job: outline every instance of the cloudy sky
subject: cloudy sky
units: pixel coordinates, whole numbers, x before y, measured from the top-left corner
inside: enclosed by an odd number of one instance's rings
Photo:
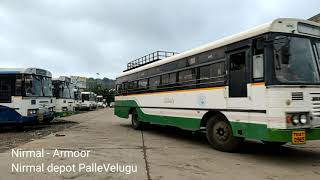
[[[101,73],[100,77],[115,78],[126,66],[126,62],[157,50],[163,50],[181,52],[215,40],[247,29],[279,17],[308,18],[319,13],[320,0],[244,0],[240,1],[230,0],[119,0],[0,0],[0,67],[38,67],[50,70],[54,76],[65,75],[79,75],[93,77],[97,77],[96,72]]]

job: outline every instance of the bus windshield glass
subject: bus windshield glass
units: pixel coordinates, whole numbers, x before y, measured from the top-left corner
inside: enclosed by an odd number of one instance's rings
[[[273,42],[273,49],[275,72],[276,78],[279,82],[293,84],[293,83],[306,84],[315,84],[319,83],[319,73],[317,69],[316,60],[312,49],[312,45],[310,39],[306,38],[295,37],[285,36],[276,36]]]
[[[75,99],[74,92],[74,86],[71,84],[69,84],[68,87],[70,95],[70,97],[71,99]]]
[[[65,98],[70,98],[70,91],[68,86],[66,85],[64,85],[62,89],[62,97]]]
[[[52,85],[51,78],[47,77],[40,76],[36,75],[25,75],[25,92],[26,96],[33,96],[37,97],[46,96],[50,97],[53,96],[52,89]]]
[[[318,56],[318,57],[320,61],[320,42],[317,42],[316,44]]]
[[[48,96],[49,97],[53,96],[52,89],[52,83],[51,78],[47,77],[43,77],[43,88],[44,96]]]
[[[25,75],[25,88],[26,96],[43,96],[42,83],[41,77],[39,76],[29,75]]]
[[[82,94],[82,100],[90,101],[89,100],[89,94]]]

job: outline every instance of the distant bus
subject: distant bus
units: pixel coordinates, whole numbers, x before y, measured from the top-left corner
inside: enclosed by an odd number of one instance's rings
[[[55,108],[56,116],[60,116],[61,117],[73,114],[75,110],[75,103],[74,90],[74,86],[71,82],[71,80],[69,77],[63,76],[58,77],[60,78],[54,79],[53,80],[53,93],[55,98]]]
[[[35,68],[20,69],[18,68],[0,68],[0,124],[14,124],[43,123],[43,122],[47,123],[54,119],[54,106],[52,90],[51,73],[46,70]]]
[[[95,93],[91,92],[81,92],[81,101],[79,107],[79,109],[90,110],[95,109],[97,108],[96,97],[97,95]]]
[[[96,98],[97,106],[101,108],[105,107],[105,103],[102,95],[98,95]]]
[[[156,57],[154,62],[150,62],[150,57],[139,59],[128,64],[128,68],[116,78],[116,88],[118,94],[115,98],[115,114],[120,117],[127,118],[131,115],[132,127],[137,129],[148,123],[173,126],[192,131],[205,130],[208,141],[215,148],[222,151],[234,151],[244,139],[251,139],[260,140],[267,144],[280,145],[290,142],[294,144],[303,144],[310,140],[320,140],[320,78],[319,74],[320,66],[320,24],[305,20],[289,19],[278,19],[238,34],[233,35],[194,49],[160,60]]]

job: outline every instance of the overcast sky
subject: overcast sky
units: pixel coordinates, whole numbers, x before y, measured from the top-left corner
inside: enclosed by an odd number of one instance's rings
[[[247,29],[279,17],[308,18],[319,13],[320,0],[253,0],[249,1],[225,0],[106,0],[0,0],[0,67],[37,67],[50,70],[54,76],[67,75],[79,75],[93,77],[97,77],[96,72],[101,73],[100,77],[115,78],[126,66],[126,62],[157,50],[161,50],[181,52],[218,39]]]

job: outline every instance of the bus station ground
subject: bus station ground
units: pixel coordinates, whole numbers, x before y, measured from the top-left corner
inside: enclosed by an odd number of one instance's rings
[[[130,120],[121,119],[113,115],[113,109],[108,108],[95,111],[87,112],[60,119],[49,125],[31,128],[27,126],[23,131],[13,130],[0,130],[0,136],[5,143],[0,143],[0,179],[81,179],[144,179],[148,180],[175,179],[231,179],[256,180],[260,179],[273,180],[284,179],[293,180],[297,179],[320,180],[320,141],[309,142],[305,145],[301,146],[286,145],[278,148],[267,146],[259,142],[246,142],[238,153],[228,153],[220,152],[211,148],[202,134],[195,134],[174,128],[154,126],[142,131],[133,130],[130,126]],[[107,163],[137,166],[137,172],[132,174],[106,172],[98,173],[89,172],[55,173],[48,172],[32,173],[22,173],[12,172],[12,163],[32,164],[49,163],[62,164],[97,163]],[[90,150],[90,157],[80,158],[73,158],[44,156],[44,158],[22,158],[12,157],[11,148],[27,150],[43,149],[47,152],[56,150],[68,150],[73,151]]]

